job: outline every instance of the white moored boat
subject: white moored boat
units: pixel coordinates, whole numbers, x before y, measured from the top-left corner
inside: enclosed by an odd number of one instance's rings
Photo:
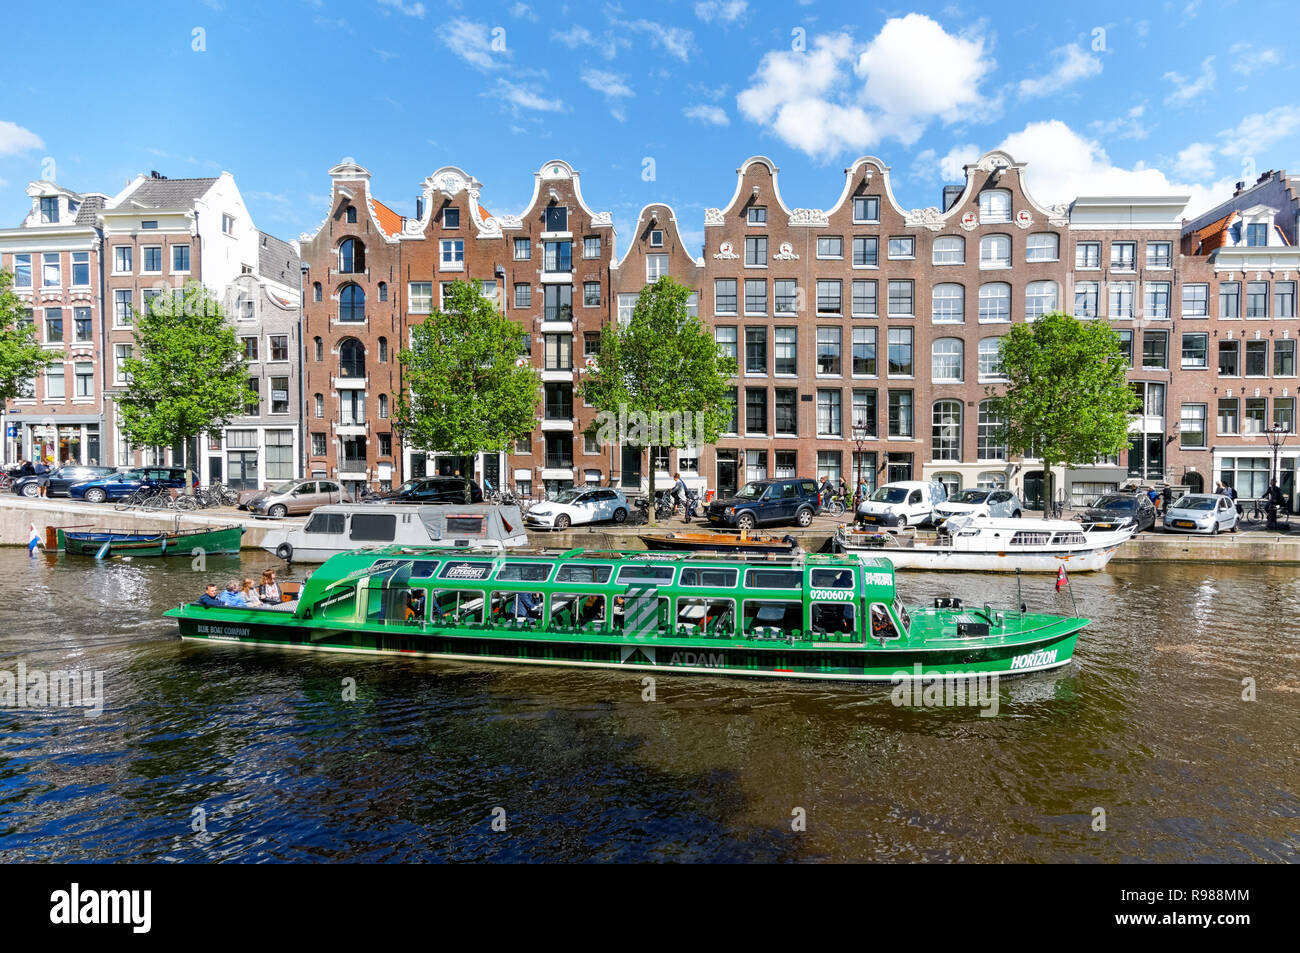
[[[1103,570],[1121,544],[1133,536],[1132,528],[1109,531],[1087,531],[1082,523],[1064,520],[1018,519],[955,516],[947,520],[937,533],[928,536],[896,535],[842,526],[835,537],[836,550],[869,558],[887,557],[897,569],[1056,573],[1063,565],[1067,572],[1090,572]]]

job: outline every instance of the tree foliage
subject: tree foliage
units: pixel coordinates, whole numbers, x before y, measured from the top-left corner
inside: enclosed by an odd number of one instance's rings
[[[117,400],[123,433],[131,443],[146,446],[168,446],[180,441],[185,448],[199,434],[225,425],[258,397],[247,385],[247,371],[235,332],[219,304],[199,282],[191,282],[175,293],[158,295],[144,312],[134,311],[134,351],[123,365],[129,380],[125,391]]]
[[[407,446],[467,456],[509,450],[513,441],[534,431],[537,419],[539,374],[520,360],[520,342],[526,329],[505,317],[478,287],[458,280],[448,286],[442,308],[411,328],[411,346],[398,354],[408,392],[397,396],[394,422]],[[464,473],[466,501],[470,501],[470,472]]]
[[[662,419],[673,414],[690,426],[649,428],[658,435],[646,441],[636,433],[601,434],[625,445],[646,447],[653,445],[679,447],[714,442],[729,427],[734,409],[730,394],[730,379],[737,375],[736,361],[721,351],[712,333],[686,309],[691,290],[666,276],[641,289],[629,323],[608,325],[602,331],[598,357],[581,386],[582,397],[605,414],[618,416],[621,421],[635,414]],[[652,506],[655,492],[655,469],[652,458],[649,469],[649,489]]]
[[[1010,452],[1041,458],[1050,493],[1051,467],[1057,464],[1091,464],[1100,456],[1118,453],[1128,445],[1130,417],[1140,409],[1139,401],[1127,379],[1127,365],[1118,336],[1105,321],[1081,321],[1061,312],[1052,312],[1032,322],[1016,325],[1001,340],[1001,359],[1008,382],[1002,395],[994,398],[993,410],[1005,421],[1000,433]]]
[[[0,270],[0,406],[24,393],[28,382],[45,370],[46,366],[60,359],[60,355],[45,351],[38,341],[36,329],[26,314],[25,302],[12,291],[13,273]]]

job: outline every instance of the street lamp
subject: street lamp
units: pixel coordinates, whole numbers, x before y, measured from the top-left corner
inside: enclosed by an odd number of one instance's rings
[[[855,452],[854,462],[855,466],[854,507],[854,517],[857,507],[862,501],[858,496],[862,481],[861,467],[862,463],[863,446],[869,436],[869,428],[865,419],[860,417],[852,424],[851,431]]]
[[[1279,452],[1290,432],[1286,426],[1279,422],[1262,432],[1272,450],[1272,465],[1270,471],[1270,490],[1273,483],[1277,482],[1280,491],[1280,484],[1278,470],[1278,462]],[[1277,507],[1272,501],[1271,492],[1268,508],[1268,528],[1273,529],[1277,527]]]

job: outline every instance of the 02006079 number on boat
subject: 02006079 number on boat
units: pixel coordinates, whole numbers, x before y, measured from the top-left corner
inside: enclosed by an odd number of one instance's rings
[[[572,550],[560,555],[481,555],[386,547],[333,556],[307,579],[292,613],[277,610],[183,605],[164,613],[177,621],[182,638],[328,651],[395,653],[459,660],[795,678],[867,681],[942,675],[1017,674],[1067,665],[1086,619],[962,605],[956,600],[937,600],[934,607],[905,607],[896,594],[891,563],[826,553],[754,560],[658,554]]]

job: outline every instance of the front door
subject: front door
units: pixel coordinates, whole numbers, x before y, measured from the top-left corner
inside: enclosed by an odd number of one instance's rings
[[[227,485],[235,489],[258,489],[258,468],[257,451],[253,450],[245,451],[227,451],[228,475]]]
[[[1044,506],[1044,496],[1045,488],[1043,471],[1032,471],[1025,474],[1023,485],[1023,499],[1026,506],[1031,509],[1042,510]]]

